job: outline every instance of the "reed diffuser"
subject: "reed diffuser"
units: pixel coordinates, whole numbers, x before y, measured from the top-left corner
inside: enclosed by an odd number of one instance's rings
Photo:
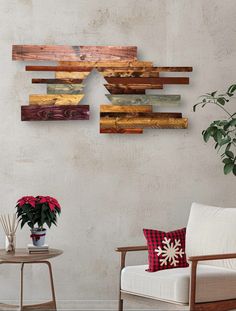
[[[13,214],[11,218],[9,214],[7,215],[3,215],[5,214],[1,215],[0,216],[0,221],[1,223],[6,236],[6,252],[14,252],[15,250],[15,244],[16,242],[15,235],[19,222],[16,221],[16,214]]]

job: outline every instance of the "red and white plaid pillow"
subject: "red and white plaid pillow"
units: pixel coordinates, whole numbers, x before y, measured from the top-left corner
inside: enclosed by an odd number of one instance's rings
[[[146,271],[153,272],[166,269],[188,267],[188,264],[186,259],[185,248],[185,242],[186,228],[182,228],[184,229],[180,229],[170,232],[165,232],[157,230],[149,229],[143,229],[144,234],[147,240],[148,248],[148,253],[149,269]]]

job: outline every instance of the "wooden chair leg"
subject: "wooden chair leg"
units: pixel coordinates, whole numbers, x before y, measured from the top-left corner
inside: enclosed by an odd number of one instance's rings
[[[123,299],[121,297],[121,292],[119,292],[119,300],[118,311],[123,311]]]

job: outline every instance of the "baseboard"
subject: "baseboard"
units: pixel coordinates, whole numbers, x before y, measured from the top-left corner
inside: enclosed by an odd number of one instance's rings
[[[57,300],[57,307],[58,311],[107,311],[105,310],[112,311],[116,311],[118,308],[118,301],[116,300]],[[17,305],[19,304],[19,301],[15,300],[1,300],[1,303]],[[38,301],[26,300],[25,299],[24,304],[28,304],[41,303],[46,301]],[[6,309],[10,311],[11,309]],[[12,310],[16,310],[17,309],[12,309]]]

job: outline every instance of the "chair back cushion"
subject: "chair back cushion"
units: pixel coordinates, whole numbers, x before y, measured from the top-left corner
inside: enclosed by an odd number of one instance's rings
[[[231,253],[236,253],[236,208],[224,208],[204,205],[196,203],[193,203],[191,209],[186,232],[186,252],[187,258],[190,256],[209,255]],[[229,260],[207,261],[201,263],[205,264],[217,266],[233,269],[236,269],[236,260],[233,259]]]

